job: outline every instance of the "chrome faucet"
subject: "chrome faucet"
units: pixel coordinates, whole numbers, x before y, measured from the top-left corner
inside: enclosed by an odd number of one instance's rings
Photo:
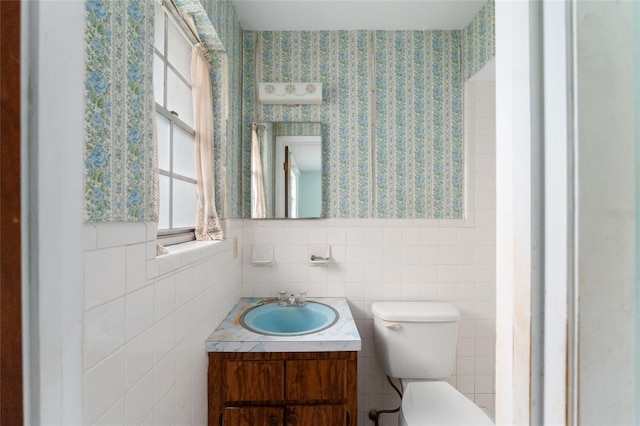
[[[306,303],[306,291],[301,291],[296,294],[283,290],[279,292],[278,302],[280,306],[285,307],[289,306],[290,307],[303,307]]]

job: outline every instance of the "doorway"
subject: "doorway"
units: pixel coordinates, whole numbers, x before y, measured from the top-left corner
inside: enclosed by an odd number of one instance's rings
[[[0,109],[1,124],[0,129],[0,218],[0,411],[0,423],[10,425],[23,425],[22,323],[21,230],[21,103],[21,64],[20,60],[21,40],[21,1],[2,1],[0,5]]]

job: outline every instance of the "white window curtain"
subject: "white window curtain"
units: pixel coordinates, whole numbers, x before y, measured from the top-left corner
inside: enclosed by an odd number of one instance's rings
[[[253,122],[252,131],[251,168],[251,177],[252,181],[251,190],[251,200],[252,218],[266,218],[266,203],[263,171],[260,150],[260,142],[258,134],[258,125]]]
[[[201,43],[194,45],[192,53],[191,69],[192,89],[195,121],[196,167],[198,194],[198,201],[195,234],[197,240],[222,240],[224,236],[215,204],[214,169],[213,142],[213,103],[211,89],[209,66],[209,56],[207,50]]]

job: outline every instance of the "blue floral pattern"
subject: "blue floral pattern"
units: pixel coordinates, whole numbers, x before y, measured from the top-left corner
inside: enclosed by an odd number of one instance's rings
[[[249,139],[250,124],[257,116],[262,121],[295,122],[306,121],[325,123],[322,127],[323,147],[323,217],[367,217],[371,216],[370,185],[371,176],[370,159],[370,128],[367,116],[370,108],[369,87],[369,65],[370,37],[367,31],[305,31],[301,32],[244,32],[244,72],[243,101],[244,105],[243,128],[244,152],[250,152]],[[255,88],[256,78],[261,81],[323,82],[323,105],[303,105],[295,108],[279,105],[255,105]],[[249,157],[243,156],[243,217],[250,217],[250,202]],[[263,75],[256,77],[254,57],[258,39],[262,47],[261,66]]]
[[[210,51],[212,59],[212,85],[214,109],[214,165],[216,206],[221,218],[237,218],[242,216],[242,197],[241,193],[242,167],[241,163],[243,144],[247,142],[242,137],[242,111],[243,107],[242,80],[243,53],[242,30],[229,0],[202,0],[202,5],[215,30],[216,36],[225,50]],[[228,117],[225,121],[224,110],[228,108]],[[229,75],[224,75],[227,68]],[[229,88],[226,93],[225,87]],[[188,0],[193,2],[198,0]]]
[[[463,166],[462,83],[494,56],[494,1],[490,0],[467,27],[460,31],[405,32],[363,31],[242,32],[229,0],[177,0],[183,10],[194,11],[199,32],[212,56],[212,85],[216,121],[214,125],[216,202],[222,217],[250,217],[250,156],[250,122],[255,121],[323,122],[323,217],[355,217],[458,218],[463,216]],[[153,28],[153,2],[142,0],[86,0],[85,155],[85,221],[153,220],[152,184]],[[299,106],[255,105],[256,81],[322,81],[324,104]],[[263,75],[255,76],[254,54],[260,39]],[[223,114],[228,103],[228,118]]]
[[[154,100],[152,79],[153,73],[154,3],[146,0],[86,0],[86,19],[85,140],[85,221],[132,221],[153,220],[152,180],[153,164],[152,109]],[[233,217],[240,217],[240,160],[241,95],[239,91],[242,72],[242,31],[228,0],[220,1],[178,0],[180,9],[194,14],[199,34],[212,54],[212,78],[216,118],[214,141],[215,145],[216,199],[219,211]],[[225,98],[223,83],[225,55],[229,63],[229,100]],[[229,105],[229,117],[225,121],[221,113],[225,100]]]
[[[376,78],[375,84],[376,102],[375,122],[376,126],[375,189],[375,217],[400,218],[461,218],[463,213],[462,162],[462,93],[459,31],[376,31],[375,36]]]
[[[495,56],[495,0],[489,0],[476,15],[463,31],[464,72],[463,74],[466,79],[470,78],[475,74],[486,64],[488,60]]]
[[[220,38],[216,30],[217,26],[214,28],[210,16],[217,16],[213,14],[207,14],[207,10],[211,10],[211,2],[195,0],[175,0],[175,2],[183,13],[193,16],[200,40],[206,45],[209,51],[224,50],[224,45]],[[207,6],[205,11],[204,2]]]
[[[257,116],[263,121],[319,121],[323,123],[323,217],[348,218],[462,218],[464,213],[463,72],[466,62],[463,41],[467,35],[466,29],[455,31],[382,31],[244,32],[243,151],[249,154],[250,124]],[[323,83],[323,104],[292,107],[277,105],[256,105],[254,87],[257,82],[316,81]],[[243,217],[250,217],[250,155],[245,155],[243,162]],[[255,76],[254,56],[259,45],[262,75]],[[492,33],[477,41],[476,46],[494,42]],[[490,6],[485,6],[477,16],[491,17]],[[492,52],[490,45],[482,51]]]
[[[153,169],[152,120],[153,93],[152,76],[153,46],[153,9],[153,3],[143,0],[130,0],[118,2],[102,0],[88,0],[86,4],[86,33],[85,128],[85,221],[134,221],[153,220],[153,205],[151,181]]]

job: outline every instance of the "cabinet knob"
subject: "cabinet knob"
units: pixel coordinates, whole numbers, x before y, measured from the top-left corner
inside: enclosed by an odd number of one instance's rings
[[[292,425],[293,425],[297,424],[298,420],[298,418],[296,414],[294,413],[290,413],[287,417],[287,424]]]
[[[269,419],[269,426],[277,426],[280,424],[280,420],[278,416],[274,415],[271,415]]]

